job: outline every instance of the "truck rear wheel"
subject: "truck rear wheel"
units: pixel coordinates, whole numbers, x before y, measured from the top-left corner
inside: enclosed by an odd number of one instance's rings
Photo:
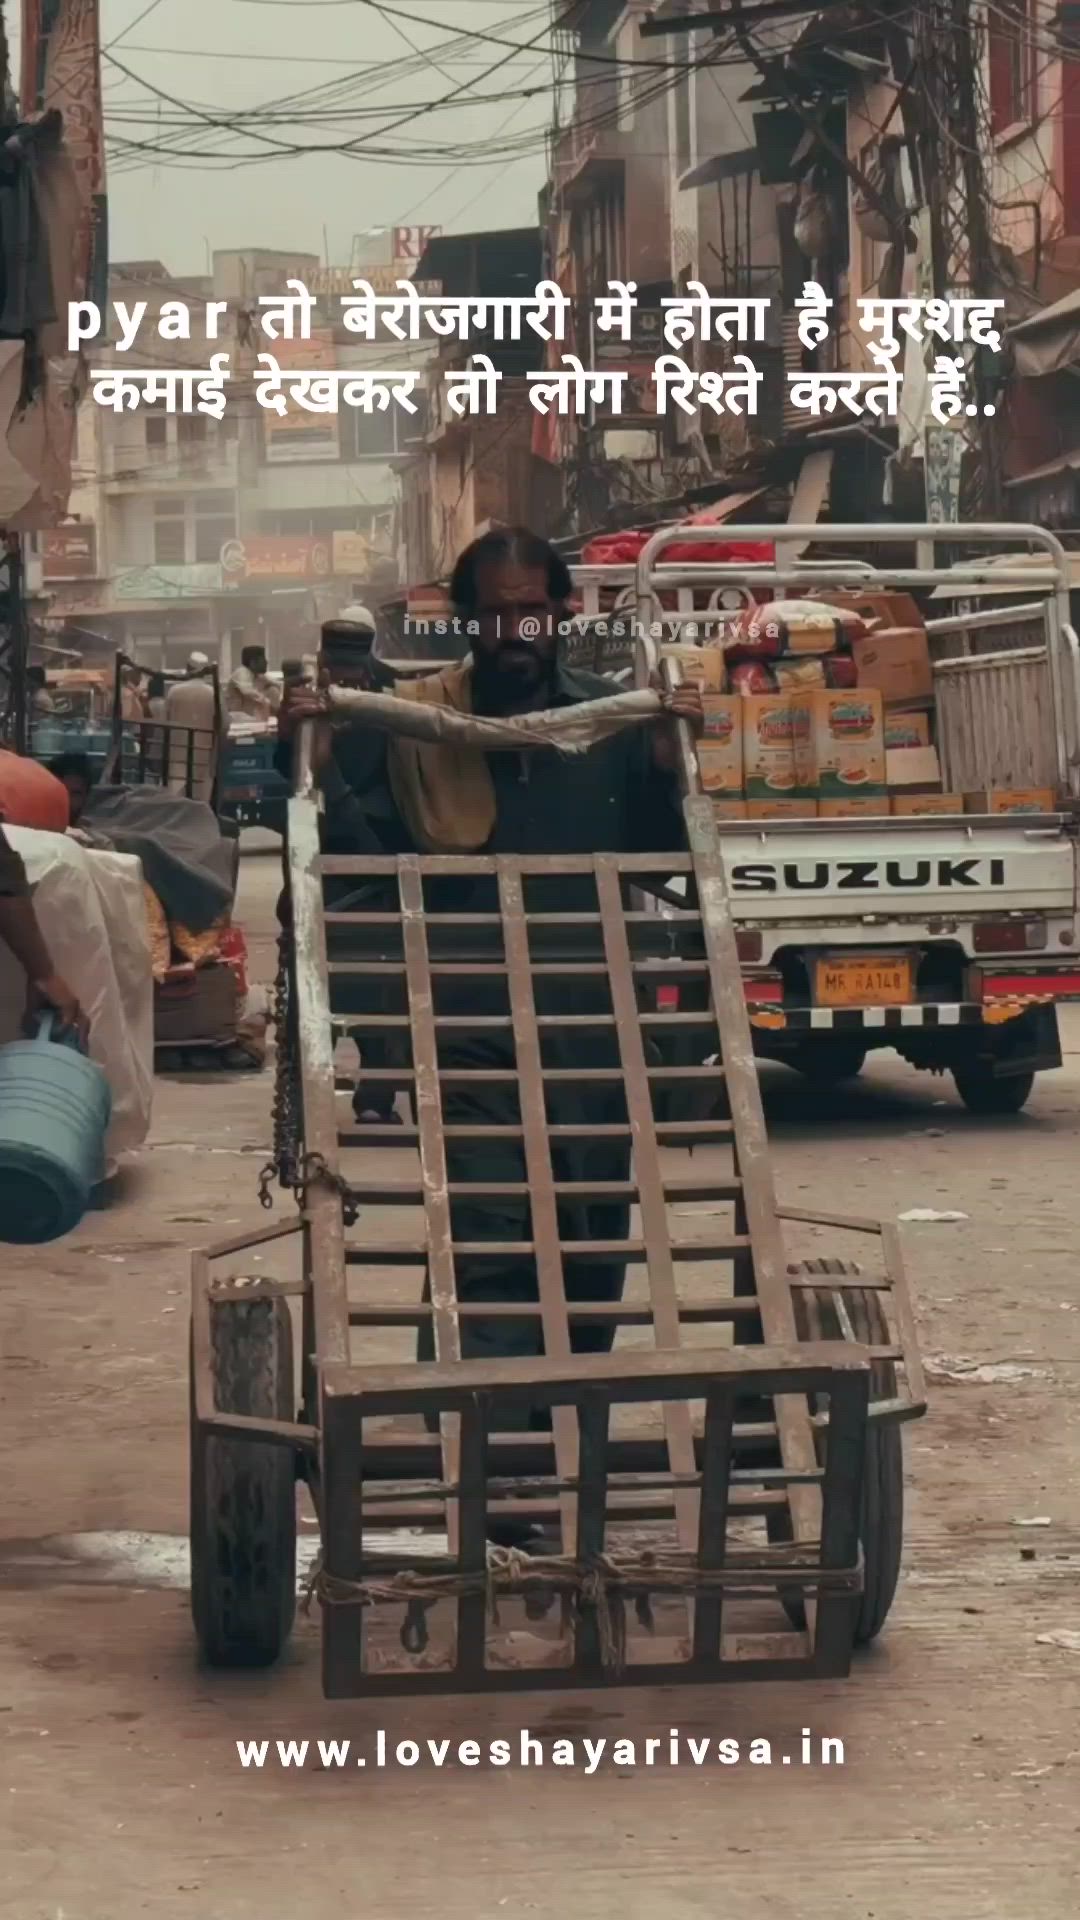
[[[971,1113],[982,1116],[1005,1116],[1018,1114],[1025,1106],[1032,1092],[1036,1076],[1033,1071],[1002,1077],[995,1076],[985,1063],[975,1063],[954,1069],[953,1075],[957,1090],[965,1106]]]

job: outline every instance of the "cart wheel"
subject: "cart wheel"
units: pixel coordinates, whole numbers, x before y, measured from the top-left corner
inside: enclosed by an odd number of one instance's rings
[[[864,1586],[855,1633],[857,1643],[868,1644],[880,1633],[895,1595],[901,1561],[903,1526],[903,1473],[901,1435],[896,1423],[868,1423],[860,1522],[860,1539],[864,1560]],[[805,1341],[836,1341],[845,1337],[830,1289],[819,1292],[799,1287],[792,1292],[798,1336]],[[888,1325],[877,1292],[848,1283],[839,1288],[856,1340],[869,1346],[890,1344]],[[897,1390],[894,1364],[875,1361],[871,1376],[871,1398],[893,1398]],[[784,1603],[794,1623],[804,1625],[802,1606],[793,1599]],[[848,1276],[859,1271],[841,1261],[828,1262],[829,1271]],[[819,1458],[823,1459],[825,1436],[818,1434]],[[808,1263],[805,1270],[813,1272],[818,1263]]]
[[[1035,1073],[1030,1072],[996,1078],[981,1062],[961,1068],[955,1068],[953,1076],[958,1093],[968,1111],[978,1116],[1017,1115],[1025,1106],[1034,1087]]]
[[[212,1667],[264,1667],[276,1661],[289,1636],[296,1608],[296,1495],[294,1454],[285,1446],[206,1433],[195,1417],[192,1373],[190,1433],[190,1519],[192,1616],[202,1655]],[[295,1418],[291,1320],[283,1298],[211,1307],[212,1358],[217,1406],[228,1412],[288,1420]]]

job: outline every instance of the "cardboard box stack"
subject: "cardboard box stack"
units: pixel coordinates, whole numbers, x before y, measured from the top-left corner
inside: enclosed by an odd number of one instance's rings
[[[928,638],[917,602],[908,594],[870,590],[822,593],[813,600],[784,600],[746,609],[731,620],[722,647],[674,646],[664,651],[679,660],[685,678],[701,686],[706,727],[698,748],[702,784],[720,820],[870,817],[887,813],[909,817],[974,813],[1040,813],[1054,810],[1054,795],[1049,791],[1004,789],[964,795],[945,792],[935,736],[934,683]]]
[[[1055,811],[1056,799],[1052,789],[995,789],[965,794],[963,798],[963,811],[967,813],[986,814],[1045,814]]]
[[[829,598],[843,599],[863,617],[871,630],[852,644],[860,688],[877,689],[883,701],[887,784],[891,814],[912,817],[956,814],[963,811],[963,797],[944,793],[941,765],[934,737],[934,681],[928,640],[919,606],[909,594],[871,591]]]

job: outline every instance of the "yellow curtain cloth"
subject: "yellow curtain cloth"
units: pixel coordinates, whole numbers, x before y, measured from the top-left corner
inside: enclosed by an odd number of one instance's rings
[[[392,737],[387,753],[392,794],[414,845],[423,852],[452,854],[474,852],[485,846],[495,826],[495,791],[483,750],[434,745]],[[393,689],[395,697],[447,708],[463,714],[471,713],[471,665],[467,663],[448,667],[438,674],[418,681],[399,681]]]

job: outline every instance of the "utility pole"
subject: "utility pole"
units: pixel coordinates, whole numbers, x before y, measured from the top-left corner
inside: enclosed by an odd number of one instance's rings
[[[989,128],[984,125],[980,84],[982,28],[973,20],[970,0],[925,0],[912,16],[909,50],[910,75],[897,71],[898,80],[908,80],[904,112],[912,134],[914,168],[929,222],[931,292],[938,296],[993,297],[995,286],[991,223],[991,185],[984,156],[991,151]],[[1002,494],[1001,423],[994,410],[995,384],[988,376],[984,353],[977,348],[968,374],[975,413],[950,428],[928,427],[926,437],[926,470],[941,469],[948,442],[961,435],[968,455],[965,517],[989,519],[1000,517]],[[959,487],[955,511],[946,517],[960,518]]]

